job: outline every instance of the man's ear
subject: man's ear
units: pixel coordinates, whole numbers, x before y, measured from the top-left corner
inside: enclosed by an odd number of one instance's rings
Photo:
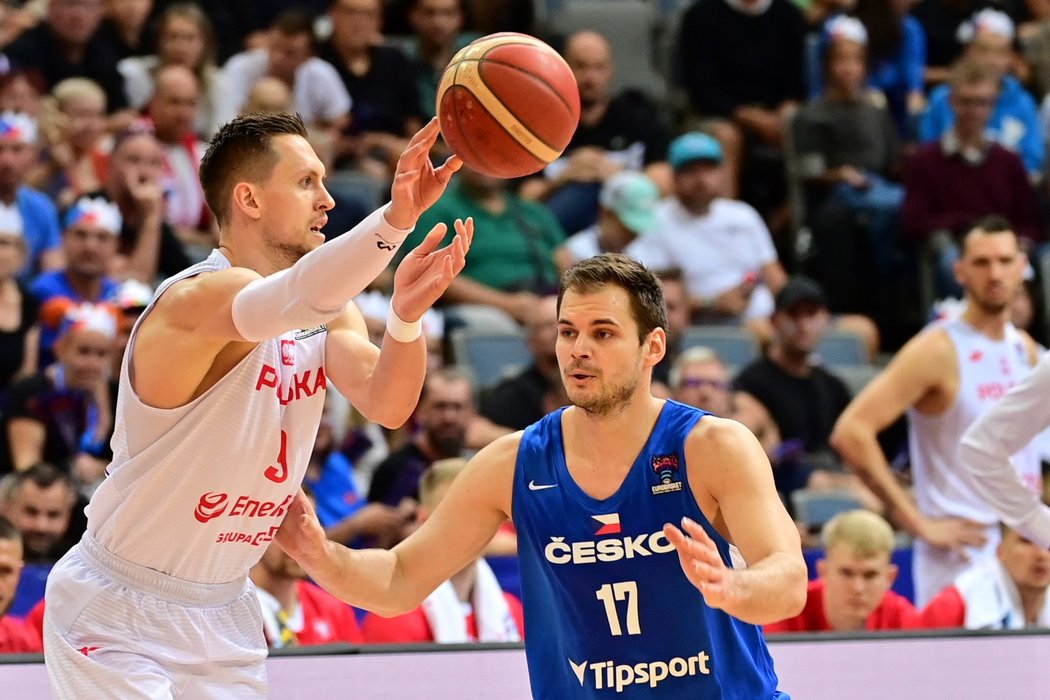
[[[232,193],[232,206],[234,210],[251,219],[259,219],[262,215],[257,188],[250,183],[241,181],[235,186]]]
[[[654,366],[660,362],[665,356],[667,348],[667,342],[666,331],[661,328],[655,328],[648,336],[643,343],[646,345],[646,365],[650,367]]]

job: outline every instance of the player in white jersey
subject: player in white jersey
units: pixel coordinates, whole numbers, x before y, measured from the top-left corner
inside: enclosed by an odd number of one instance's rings
[[[844,459],[885,502],[893,518],[916,539],[914,547],[914,575],[917,605],[924,605],[963,571],[994,554],[999,539],[998,518],[986,500],[977,493],[962,470],[959,443],[970,424],[1032,370],[1038,349],[1031,337],[1009,324],[1010,306],[1022,283],[1025,261],[1014,232],[1002,218],[991,217],[979,223],[964,236],[962,256],[956,266],[956,276],[966,293],[966,305],[958,318],[934,323],[904,346],[887,368],[860,393],[840,417],[831,440]],[[914,500],[897,480],[877,442],[877,435],[907,411],[910,423],[909,447],[914,488]],[[1016,470],[1034,485],[1039,476],[1039,462],[1034,452],[1026,449],[1015,455]]]
[[[296,115],[254,115],[237,118],[218,131],[202,161],[199,178],[220,227],[219,248],[205,261],[164,282],[132,332],[121,370],[112,464],[88,508],[88,529],[81,542],[55,566],[48,580],[44,632],[47,667],[56,697],[251,698],[266,697],[265,644],[257,599],[247,575],[274,536],[305,474],[329,382],[370,419],[392,428],[403,423],[417,404],[427,360],[419,319],[462,268],[472,235],[472,222],[456,221],[457,235],[448,247],[435,250],[446,230],[441,224],[398,266],[383,350],[370,343],[362,316],[350,300],[383,270],[422,212],[437,199],[460,162],[455,156],[435,170],[428,157],[439,130],[434,121],[417,133],[399,160],[390,202],[351,231],[325,244],[320,231],[334,202],[323,185],[324,167],[307,141],[305,127]]]

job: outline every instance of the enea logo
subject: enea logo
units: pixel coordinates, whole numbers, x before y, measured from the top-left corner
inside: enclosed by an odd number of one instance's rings
[[[595,532],[595,536],[617,534],[621,533],[620,515],[617,512],[612,514],[596,515],[591,516],[593,520],[597,521],[599,525]]]
[[[711,673],[709,666],[710,657],[707,652],[702,651],[689,657],[676,657],[667,661],[658,660],[633,664],[618,664],[613,661],[590,662],[586,661],[578,663],[571,659],[567,659],[574,674],[583,688],[591,679],[596,690],[610,690],[620,694],[627,688],[634,685],[647,685],[654,688],[669,677],[679,678],[688,676],[707,675]]]
[[[657,455],[652,458],[652,469],[658,476],[661,483],[651,487],[652,493],[656,495],[681,491],[684,485],[678,475],[680,463],[677,453],[668,455]]]
[[[196,507],[194,513],[195,518],[201,523],[205,523],[223,514],[227,507],[228,495],[225,493],[218,493],[208,492],[202,494]]]

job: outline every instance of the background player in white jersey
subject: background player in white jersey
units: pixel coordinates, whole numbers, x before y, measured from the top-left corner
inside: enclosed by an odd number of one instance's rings
[[[498,439],[473,458],[432,515],[415,533],[391,550],[351,550],[327,540],[306,498],[298,496],[278,534],[278,542],[325,588],[347,602],[389,616],[412,610],[436,587],[479,555],[502,523],[513,514],[522,560],[526,652],[535,699],[595,698],[595,692],[615,687],[618,698],[780,698],[776,677],[758,625],[796,615],[805,603],[806,575],[798,533],[775,492],[770,465],[757,439],[741,424],[651,395],[651,369],[665,355],[666,319],[659,282],[647,269],[623,255],[605,254],[578,263],[562,276],[556,351],[563,382],[572,406],[552,413],[525,430]],[[681,523],[686,534],[667,522]]]
[[[870,383],[842,414],[832,435],[832,443],[846,461],[883,500],[897,523],[917,538],[914,547],[914,575],[917,605],[923,605],[968,567],[994,555],[999,538],[996,515],[962,472],[959,444],[970,423],[1030,372],[1038,350],[1032,338],[1009,323],[1010,306],[1021,285],[1026,262],[1016,236],[1005,220],[993,216],[978,223],[964,236],[962,255],[955,268],[956,276],[966,293],[966,304],[959,317],[936,322],[906,344],[884,371]],[[896,478],[880,448],[876,435],[907,411],[910,425],[909,444],[914,500]],[[1032,482],[1039,478],[1040,466],[1035,452],[1027,449],[1016,457],[1016,469]]]
[[[334,203],[324,186],[324,168],[306,139],[307,132],[297,115],[260,114],[243,116],[219,129],[199,169],[203,190],[220,226],[220,246],[208,259],[166,281],[133,330],[121,371],[113,461],[88,507],[88,532],[48,577],[44,628],[46,664],[57,697],[255,698],[266,697],[265,646],[260,610],[247,574],[274,535],[306,471],[329,381],[368,418],[394,428],[409,418],[419,396],[427,361],[419,320],[463,266],[472,235],[472,222],[456,221],[457,235],[448,247],[435,251],[446,230],[440,225],[398,266],[383,350],[370,343],[362,315],[350,301],[385,268],[421,213],[439,197],[460,162],[454,157],[435,170],[428,157],[439,130],[434,121],[417,133],[399,160],[390,202],[351,231],[323,245],[321,230]]]

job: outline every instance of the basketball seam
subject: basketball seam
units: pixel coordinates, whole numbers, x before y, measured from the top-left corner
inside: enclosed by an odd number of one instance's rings
[[[501,124],[500,125],[515,142],[539,161],[544,163],[552,161],[559,156],[565,150],[553,147],[545,140],[538,135],[516,115],[507,106],[485,81],[479,70],[480,59],[462,59],[456,63],[456,72],[454,76],[453,84],[463,87],[474,96],[485,109],[491,113],[494,107],[498,107],[516,122],[516,125],[543,149],[550,152],[550,156],[536,152],[533,147],[521,141],[518,136]],[[487,97],[482,95],[475,91],[465,82],[461,82],[458,72],[468,64],[473,64],[472,74],[477,79],[472,81],[489,93]],[[499,123],[498,119],[494,120]]]
[[[493,170],[489,161],[482,154],[477,151],[469,138],[463,138],[460,145],[469,149],[473,159],[480,164],[486,167],[489,171]],[[455,103],[456,101],[454,98],[452,108],[452,114],[455,121],[458,133],[465,134],[466,132],[460,120],[460,111]],[[446,92],[455,89],[461,89],[473,96],[473,93],[465,86],[456,83],[455,79],[463,62],[461,61],[456,66],[454,77],[452,84]]]
[[[559,90],[553,85],[540,76],[522,69],[520,66],[497,59],[488,59],[483,56],[476,61],[479,65],[478,71],[480,76],[480,64],[484,62],[488,62],[508,68],[525,75],[536,80],[548,88],[550,93],[554,95],[560,103],[564,105],[571,116],[572,110],[571,105],[565,101]],[[520,123],[525,124],[520,117],[501,100],[507,109]],[[553,150],[558,150],[557,148],[537,135],[536,138],[544,142],[547,146]]]

